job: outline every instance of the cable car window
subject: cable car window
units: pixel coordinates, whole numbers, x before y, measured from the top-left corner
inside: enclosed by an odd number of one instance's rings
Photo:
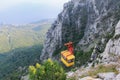
[[[74,59],[70,59],[72,60],[68,60],[68,63],[74,62]]]
[[[63,59],[66,60],[68,59],[62,55]]]

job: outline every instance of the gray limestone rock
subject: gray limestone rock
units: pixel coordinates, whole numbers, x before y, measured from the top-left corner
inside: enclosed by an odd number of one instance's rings
[[[109,72],[105,73],[98,73],[97,75],[100,79],[105,80],[114,80],[116,76],[114,72]]]
[[[103,42],[103,43],[99,46],[104,46],[100,48],[102,53],[106,44],[110,37],[109,36],[109,35],[113,35],[115,29],[115,25],[116,25],[118,21],[120,16],[119,14],[119,10],[120,0],[82,0],[72,0],[65,4],[64,3],[64,8],[62,12],[58,15],[58,17],[51,27],[48,31],[46,35],[46,37],[44,45],[40,58],[42,60],[48,58],[48,57],[52,57],[54,53],[59,54],[59,53],[64,47],[64,43],[71,41],[72,41],[76,44],[75,49],[78,50],[79,48],[83,50],[84,51],[88,51],[92,48],[94,48],[95,44],[99,41],[100,41]],[[104,39],[104,43],[103,41],[103,37]],[[116,32],[119,33],[119,31]],[[106,43],[105,41],[106,39]],[[118,55],[118,52],[117,53]]]
[[[120,80],[120,73],[116,76],[115,80]]]

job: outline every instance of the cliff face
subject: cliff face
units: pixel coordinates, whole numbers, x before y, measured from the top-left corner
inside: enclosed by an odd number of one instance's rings
[[[103,62],[108,62],[106,63],[113,62],[119,62],[120,54],[120,20],[117,24],[117,26],[115,28],[115,36],[114,34],[113,38],[110,39],[107,44],[105,50],[101,55],[103,56]]]
[[[76,78],[73,80],[89,80],[87,79],[96,80],[120,80],[120,19],[115,27],[115,32],[114,36],[110,39],[109,40],[106,45],[104,52],[99,55],[103,58],[102,59],[98,58],[91,63],[88,64],[90,65],[94,63],[94,65],[90,66],[86,66],[86,67],[84,66],[80,67],[80,68],[73,72],[73,71],[68,72],[67,74],[67,78],[74,78],[72,77]],[[101,63],[99,64],[94,62],[96,61],[101,61]],[[94,77],[94,79],[92,74],[95,74],[93,75],[98,77]],[[94,50],[93,53],[95,50],[94,48]],[[113,69],[114,67],[114,71]],[[108,68],[108,72],[107,70]]]
[[[63,50],[62,49],[64,45],[63,44],[69,41],[73,41],[75,45],[75,49],[77,50],[80,49],[84,51],[89,51],[91,48],[95,48],[95,44],[98,48],[99,46],[99,52],[103,52],[106,44],[110,38],[112,38],[114,35],[115,27],[117,23],[119,20],[120,16],[119,11],[120,13],[120,1],[118,0],[80,0],[72,0],[65,4],[64,3],[64,8],[63,10],[58,16],[57,20],[53,23],[51,27],[48,31],[46,35],[46,39],[44,45],[44,46],[40,59],[45,59],[49,57],[50,57],[57,52],[58,52],[59,55],[59,50]],[[94,49],[93,56],[95,52],[96,54],[96,50]]]

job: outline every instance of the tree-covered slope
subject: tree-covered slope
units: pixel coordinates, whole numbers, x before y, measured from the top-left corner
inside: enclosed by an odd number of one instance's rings
[[[25,75],[27,74],[27,70],[29,65],[33,65],[37,62],[40,62],[39,59],[40,54],[41,56],[41,51],[43,47],[44,37],[45,39],[45,34],[50,26],[51,26],[52,23],[53,22],[44,20],[45,21],[41,21],[32,23],[25,25],[0,25],[0,80],[20,80],[21,76]]]

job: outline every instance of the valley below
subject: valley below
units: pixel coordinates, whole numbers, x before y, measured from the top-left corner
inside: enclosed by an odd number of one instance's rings
[[[27,69],[29,65],[32,65],[36,63],[36,62],[40,62],[39,58],[42,50],[45,37],[45,35],[47,31],[51,25],[53,21],[52,19],[50,20],[45,20],[32,23],[23,25],[18,25],[6,24],[0,25],[0,80],[19,80],[21,76],[26,74],[27,73]]]

